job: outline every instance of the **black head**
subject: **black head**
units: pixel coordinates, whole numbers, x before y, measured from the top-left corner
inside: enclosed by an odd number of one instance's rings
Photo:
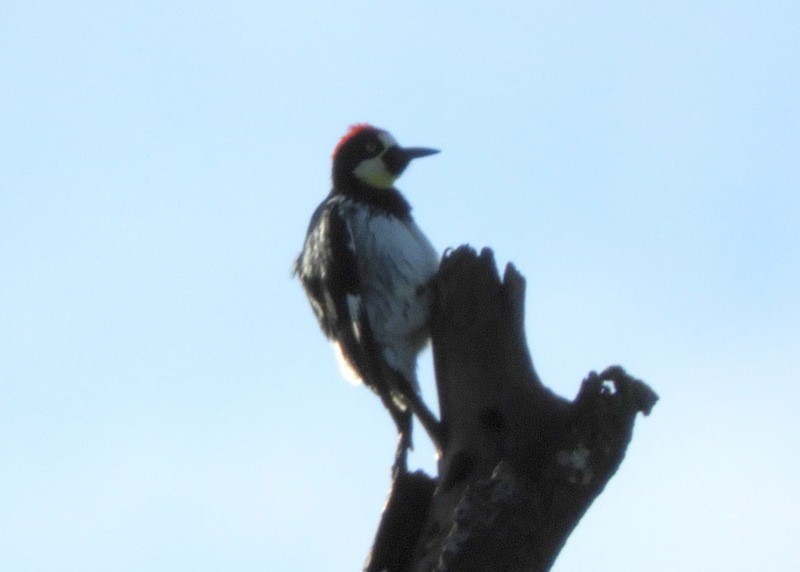
[[[334,188],[368,187],[374,189],[391,189],[396,180],[413,159],[438,153],[438,150],[423,148],[401,148],[395,139],[386,131],[367,124],[359,124],[352,127],[340,141],[333,153],[333,176]]]

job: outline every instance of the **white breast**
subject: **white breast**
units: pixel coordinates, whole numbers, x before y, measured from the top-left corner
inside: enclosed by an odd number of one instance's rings
[[[431,298],[430,291],[425,287],[438,270],[439,262],[438,254],[416,224],[403,222],[393,217],[370,213],[366,209],[354,208],[348,218],[362,283],[362,300],[376,341],[387,350],[385,357],[390,364],[413,377],[415,356],[427,341]]]

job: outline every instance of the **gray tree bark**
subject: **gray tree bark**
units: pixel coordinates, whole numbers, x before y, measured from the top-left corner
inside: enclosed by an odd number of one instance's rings
[[[501,281],[491,250],[485,249],[479,255],[467,246],[446,254],[435,282],[436,302],[432,318],[432,340],[441,419],[446,439],[436,478],[421,472],[396,474],[365,570],[372,572],[442,572],[449,571],[504,572],[549,570],[572,530],[622,462],[637,413],[649,414],[658,397],[649,387],[617,366],[586,376],[573,402],[555,395],[541,383],[532,364],[524,333],[524,278],[509,264]]]

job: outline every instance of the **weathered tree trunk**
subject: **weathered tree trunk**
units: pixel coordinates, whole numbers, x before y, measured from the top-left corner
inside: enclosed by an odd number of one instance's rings
[[[535,372],[527,348],[524,331],[524,278],[509,264],[501,283],[492,253],[487,248],[478,255],[466,246],[446,255],[435,284],[437,293],[432,322],[432,341],[441,415],[446,441],[435,479],[421,472],[397,474],[366,567],[369,572],[520,571],[548,571],[574,527],[620,465],[631,436],[636,413],[648,414],[658,397],[647,385],[628,376],[620,367],[610,367],[600,374],[590,373],[573,402],[557,396],[543,386]]]

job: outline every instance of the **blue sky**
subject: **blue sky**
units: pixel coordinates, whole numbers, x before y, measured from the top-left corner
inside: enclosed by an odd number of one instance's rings
[[[554,570],[798,570],[800,431],[797,426],[800,295],[800,6],[795,2],[484,3],[362,2],[8,2],[0,9],[0,392],[0,568],[7,570],[357,570],[367,553],[388,487],[394,428],[372,393],[344,382],[290,269],[313,209],[328,191],[330,151],[350,123],[368,121],[390,130],[402,144],[440,147],[442,154],[414,164],[399,182],[422,226],[439,250],[465,243],[494,248],[500,266],[511,260],[528,279],[527,328],[534,361],[545,383],[570,398],[587,372],[619,362],[662,395],[651,417],[640,419],[626,461],[571,537]],[[420,442],[413,463],[432,469],[432,451]],[[433,390],[429,352],[419,366],[427,393]]]

